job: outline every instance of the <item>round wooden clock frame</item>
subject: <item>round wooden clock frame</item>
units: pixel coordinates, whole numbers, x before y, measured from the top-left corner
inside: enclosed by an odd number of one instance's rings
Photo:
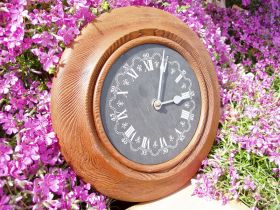
[[[207,51],[195,33],[175,17],[163,11],[154,8],[138,7],[127,7],[114,10],[102,15],[82,30],[81,34],[65,51],[61,59],[58,72],[53,81],[51,100],[51,114],[54,129],[58,137],[62,154],[68,163],[81,178],[92,185],[99,191],[108,196],[116,199],[137,202],[153,200],[167,195],[177,190],[186,184],[195,174],[199,168],[203,159],[207,156],[214,141],[220,115],[219,90],[217,79],[213,65]],[[175,50],[184,57],[191,66],[197,78],[201,93],[202,102],[200,120],[193,138],[185,149],[176,157],[166,162],[155,165],[147,165],[134,162],[121,155],[112,145],[105,132],[101,121],[100,110],[100,99],[103,82],[113,63],[124,53],[134,47],[148,43],[153,44],[160,44]]]

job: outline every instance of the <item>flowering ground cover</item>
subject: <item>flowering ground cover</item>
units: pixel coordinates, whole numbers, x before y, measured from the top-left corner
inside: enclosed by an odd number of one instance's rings
[[[196,0],[135,0],[131,1],[119,0],[40,0],[36,1],[22,0],[2,0],[0,4],[0,141],[0,209],[105,209],[110,207],[110,199],[97,192],[78,178],[65,162],[59,151],[57,140],[52,128],[49,105],[51,82],[61,55],[66,46],[77,36],[85,25],[101,14],[114,8],[132,5],[140,5],[157,7],[175,15],[191,27],[203,41],[210,54],[215,65],[221,88],[221,97],[222,115],[216,141],[208,157],[203,163],[198,176],[192,183],[196,186],[194,194],[198,196],[206,196],[226,202],[232,199],[238,199],[254,209],[278,209],[280,205],[280,98],[280,2],[276,0],[229,1],[229,4],[236,3],[243,8],[220,8],[204,1]]]

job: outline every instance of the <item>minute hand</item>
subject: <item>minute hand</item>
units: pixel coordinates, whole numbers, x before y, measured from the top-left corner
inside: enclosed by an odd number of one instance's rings
[[[160,101],[161,96],[162,80],[163,75],[166,70],[168,60],[168,56],[166,57],[166,61],[164,57],[165,52],[163,49],[162,62],[161,60],[160,71],[160,77],[159,82],[158,93],[157,100]]]

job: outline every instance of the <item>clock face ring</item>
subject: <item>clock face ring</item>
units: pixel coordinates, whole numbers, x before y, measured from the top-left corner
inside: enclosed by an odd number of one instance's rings
[[[207,106],[208,100],[207,91],[203,76],[196,61],[194,56],[175,42],[165,38],[153,36],[147,36],[132,40],[124,44],[112,54],[103,67],[97,80],[93,100],[93,116],[99,137],[104,147],[108,149],[111,155],[121,163],[131,168],[139,171],[150,172],[159,171],[169,169],[175,166],[189,155],[199,141],[204,128],[207,117]],[[166,80],[162,86],[161,101],[157,100],[158,94],[161,63],[164,63],[163,58],[165,58],[166,72],[163,76]],[[131,75],[128,71],[128,78],[123,77],[125,69],[123,57],[126,57],[126,64],[131,66],[132,58],[134,61],[136,73]],[[139,50],[144,58],[139,60]],[[119,84],[119,78],[122,78],[122,84]],[[160,107],[156,107],[156,102],[159,102]],[[148,53],[153,60],[149,59]],[[133,58],[132,54],[137,54]],[[137,114],[140,110],[141,115]],[[150,125],[144,122],[150,122]],[[165,56],[161,54],[165,52]],[[107,95],[103,93],[107,91]],[[142,72],[140,69],[142,65]]]

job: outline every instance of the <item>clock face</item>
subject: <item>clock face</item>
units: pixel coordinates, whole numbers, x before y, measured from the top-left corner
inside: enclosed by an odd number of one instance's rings
[[[101,118],[105,132],[109,140],[118,152],[130,160],[142,164],[160,164],[172,159],[181,153],[189,144],[197,128],[199,122],[201,111],[201,93],[197,77],[184,57],[174,50],[163,45],[157,44],[143,44],[130,49],[121,56],[114,62],[105,78],[102,89],[100,106]]]

